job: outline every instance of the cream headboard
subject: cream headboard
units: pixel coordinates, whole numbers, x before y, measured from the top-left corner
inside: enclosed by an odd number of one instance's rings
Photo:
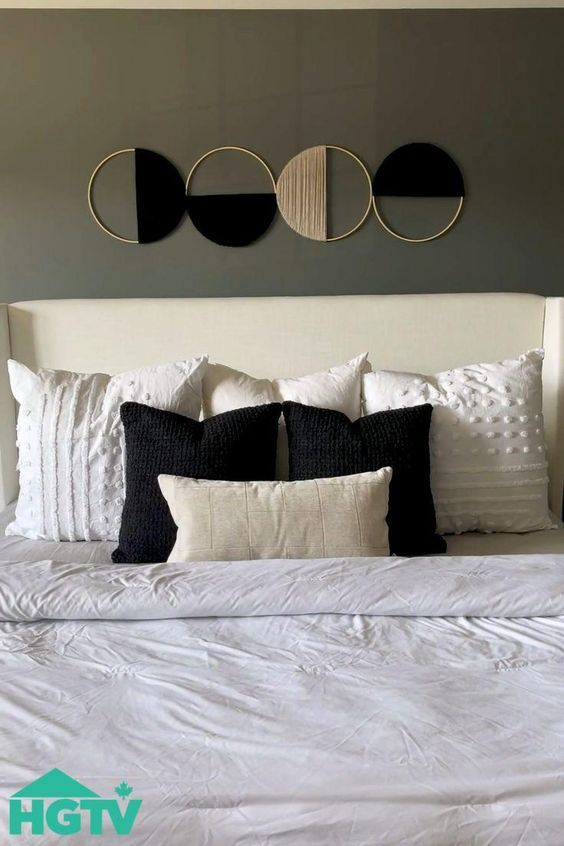
[[[495,360],[515,356],[528,349],[542,346],[546,349],[544,395],[551,479],[551,508],[561,514],[564,473],[564,299],[521,294],[448,294],[432,295],[190,299],[53,300],[25,302],[0,307],[0,353],[3,359],[11,356],[34,368],[43,367],[112,373],[157,362],[182,359],[199,352],[208,352],[211,358],[258,376],[297,375],[334,365],[368,349],[373,367],[431,372],[473,362]],[[17,494],[14,404],[8,386],[5,366],[0,369],[0,503],[12,500]]]

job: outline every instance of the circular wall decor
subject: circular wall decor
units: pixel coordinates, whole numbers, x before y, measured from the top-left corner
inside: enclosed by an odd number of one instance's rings
[[[456,163],[445,151],[431,143],[409,143],[397,149],[386,157],[376,172],[372,184],[372,199],[374,211],[379,222],[388,233],[401,240],[412,243],[424,243],[438,238],[447,232],[456,222],[461,212],[465,194],[464,180]],[[455,198],[457,202],[454,214],[447,224],[437,232],[429,236],[416,238],[405,236],[394,230],[384,219],[377,200],[385,196],[394,197]]]
[[[351,235],[361,227],[367,218],[371,208],[372,196],[372,188],[370,174],[361,160],[348,149],[334,145],[320,145],[302,150],[286,164],[279,177],[276,187],[278,207],[286,223],[299,234],[307,238],[327,243],[343,239]],[[327,150],[336,151],[350,157],[359,167],[367,183],[367,203],[355,225],[343,233],[336,235],[328,235],[327,206]]]
[[[221,146],[208,151],[195,162],[186,181],[186,208],[191,221],[201,234],[210,240],[223,246],[238,247],[247,246],[262,236],[269,228],[276,214],[275,180],[269,167],[263,159],[251,150],[236,146]],[[190,184],[196,171],[205,160],[214,155],[224,152],[237,152],[251,157],[261,165],[265,172],[273,191],[241,193],[212,193],[190,194]]]
[[[165,157],[158,153],[142,148],[127,148],[112,153],[99,163],[93,172],[88,185],[88,202],[91,213],[96,222],[105,233],[122,242],[135,244],[155,242],[170,234],[179,224],[185,213],[184,182],[176,167]],[[104,224],[95,206],[93,195],[95,182],[100,172],[108,162],[124,154],[134,154],[134,170],[136,217],[138,238],[130,238],[119,235]]]

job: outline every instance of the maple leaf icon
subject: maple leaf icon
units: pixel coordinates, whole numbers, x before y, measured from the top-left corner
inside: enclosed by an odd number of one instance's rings
[[[133,789],[132,787],[128,785],[125,781],[122,781],[119,786],[115,787],[114,789],[116,793],[120,798],[124,799],[128,797],[131,793]]]

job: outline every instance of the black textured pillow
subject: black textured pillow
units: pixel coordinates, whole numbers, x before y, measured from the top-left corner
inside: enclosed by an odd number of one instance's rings
[[[281,405],[277,403],[240,409],[217,415],[202,422],[133,402],[125,402],[120,408],[125,435],[126,457],[126,495],[119,538],[119,545],[112,555],[113,561],[135,563],[166,561],[175,542],[177,530],[157,481],[159,473],[196,478],[235,481],[274,480],[276,448]]]
[[[378,412],[351,422],[347,416],[338,411],[316,408],[292,402],[284,402],[283,409],[288,434],[289,452],[290,480],[298,480],[346,475],[371,471],[387,466],[392,467],[393,474],[390,486],[388,519],[390,547],[392,553],[406,556],[438,553],[446,551],[446,543],[436,532],[436,519],[430,484],[429,431],[433,406],[427,404],[411,408]]]

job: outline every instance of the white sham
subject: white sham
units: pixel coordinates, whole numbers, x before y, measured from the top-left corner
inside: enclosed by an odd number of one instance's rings
[[[431,429],[431,481],[437,516],[437,528],[440,533],[487,532],[526,532],[550,528],[552,524],[548,508],[548,483],[542,408],[542,350],[532,350],[515,359],[470,365],[431,375],[385,371],[368,372],[363,378],[364,414],[430,402],[434,407]]]
[[[124,448],[120,409],[122,402],[135,401],[198,419],[201,407],[201,388],[208,357],[202,356],[190,360],[139,369],[111,377],[105,374],[84,374],[46,369],[35,372],[17,361],[9,360],[8,365],[12,393],[20,406],[17,427],[20,487],[15,519],[6,529],[6,535],[20,535],[32,539],[63,541],[115,540],[118,535],[124,498]]]

